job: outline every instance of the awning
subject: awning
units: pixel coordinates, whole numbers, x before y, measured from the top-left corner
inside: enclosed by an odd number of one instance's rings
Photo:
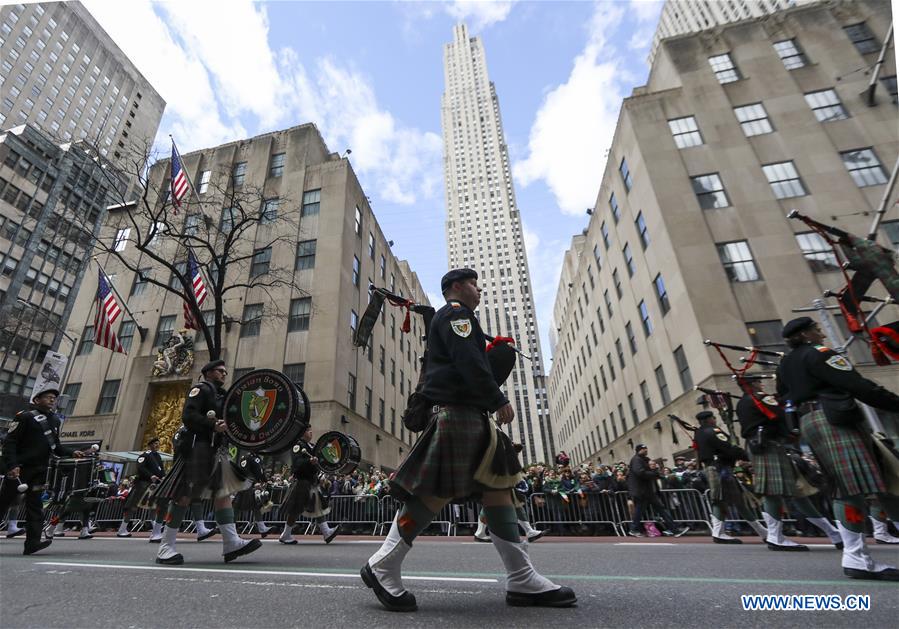
[[[118,463],[136,462],[138,457],[142,455],[144,451],[104,451],[99,453],[99,460],[104,461]],[[170,461],[173,459],[172,455],[162,452],[158,452],[164,462]]]

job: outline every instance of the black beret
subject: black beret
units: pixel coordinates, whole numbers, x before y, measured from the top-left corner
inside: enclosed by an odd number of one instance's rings
[[[211,361],[202,366],[201,373],[205,374],[209,371],[225,365],[225,361],[220,359],[218,360]]]
[[[635,446],[635,452],[648,447],[644,444],[640,443]]]
[[[46,387],[35,393],[32,400],[37,398],[47,393],[53,393],[58,396],[60,395],[60,390],[52,386],[46,386]]]
[[[478,273],[470,268],[452,269],[444,275],[441,280],[441,292],[446,292],[451,287],[454,282],[470,279],[478,279]]]
[[[786,338],[790,337],[811,327],[816,324],[815,320],[809,317],[799,317],[788,322],[784,327],[782,331],[782,337]]]
[[[154,442],[158,443],[160,442],[160,438],[158,437],[151,437],[147,443],[148,446],[153,444]]]
[[[695,418],[700,421],[703,421],[709,419],[715,419],[715,413],[711,411],[701,411],[695,415]]]

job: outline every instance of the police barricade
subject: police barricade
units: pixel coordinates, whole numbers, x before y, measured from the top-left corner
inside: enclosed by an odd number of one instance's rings
[[[706,527],[711,531],[711,527],[707,502],[699,491],[694,489],[664,489],[659,492],[660,499],[670,512],[675,523],[700,525]],[[632,520],[629,492],[625,491],[615,492],[615,501],[620,518],[619,525],[622,531],[626,532]],[[652,506],[648,506],[643,514],[642,523],[655,521],[659,515]]]
[[[565,495],[557,493],[536,493],[529,496],[530,519],[536,528],[541,528],[540,525],[548,525],[552,528],[559,528],[564,535],[566,527],[592,527],[595,534],[598,526],[604,526],[612,530],[616,536],[622,536],[618,524],[620,517],[612,494],[599,492],[583,492]]]
[[[392,524],[395,515],[402,503],[391,496],[385,496],[380,501],[380,520],[378,529],[382,535],[386,534]],[[449,503],[442,508],[435,516],[429,526],[439,525],[441,528],[441,533],[448,536],[452,534],[454,523],[453,519],[454,515],[453,504]]]
[[[125,500],[118,498],[108,498],[98,503],[93,520],[96,524],[103,523],[120,523],[124,514],[124,506]]]
[[[370,525],[372,536],[381,524],[381,503],[376,495],[345,496],[338,495],[329,498],[330,513],[326,516],[329,523],[344,525],[360,525],[366,528]]]
[[[270,498],[274,506],[268,513],[264,514],[264,521],[269,525],[286,526],[286,521],[287,515],[283,503],[285,497],[289,486],[285,485],[271,486],[271,494]],[[306,535],[312,527],[312,522],[307,518],[298,513],[295,525],[302,535]],[[250,525],[256,520],[251,520]]]
[[[758,501],[750,500],[746,501],[748,507],[756,516],[755,521],[761,523],[764,527],[764,518],[762,514],[761,496]],[[749,523],[744,519],[742,519],[741,515],[737,509],[729,507],[726,516],[726,524],[733,523]],[[788,510],[781,521],[788,523],[796,523],[797,519],[792,517],[792,515],[789,511],[789,499],[787,499],[785,506]],[[710,490],[705,490],[703,497],[709,511],[711,514]]]
[[[474,529],[477,527],[480,513],[482,506],[480,502],[474,501],[468,501],[451,505],[452,516],[451,535],[459,535],[458,526]]]

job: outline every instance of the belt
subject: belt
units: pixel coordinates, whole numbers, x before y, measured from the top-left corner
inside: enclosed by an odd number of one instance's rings
[[[819,401],[814,400],[810,400],[801,404],[798,409],[800,416],[807,414],[811,412],[819,410],[823,410],[821,405]]]
[[[436,404],[431,407],[430,412],[433,415],[445,411],[459,410],[476,411],[485,416],[489,415],[489,412],[477,409],[473,407],[461,405]]]

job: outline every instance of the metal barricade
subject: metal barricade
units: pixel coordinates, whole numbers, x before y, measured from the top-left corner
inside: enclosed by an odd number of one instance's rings
[[[116,498],[108,498],[98,503],[93,521],[98,524],[103,523],[119,522],[123,519],[124,511],[124,506],[125,500]]]
[[[458,528],[460,525],[464,527],[473,528],[477,527],[480,513],[482,506],[480,502],[474,501],[466,501],[465,503],[452,504],[452,516],[451,535],[458,535]]]
[[[380,511],[379,524],[376,528],[383,535],[387,529],[391,526],[395,515],[402,503],[391,496],[385,496],[380,501]],[[442,508],[435,516],[429,526],[437,525],[441,525],[442,533],[448,536],[452,534],[454,527],[454,505],[451,502]]]
[[[756,516],[755,521],[761,523],[764,527],[764,518],[762,514],[762,505],[759,496],[759,502],[747,501],[747,506],[753,511]],[[726,518],[726,523],[744,523],[748,524],[747,520],[741,518],[739,513],[734,509],[729,509]],[[703,492],[703,499],[710,514],[711,512],[710,489]],[[796,523],[798,519],[791,517],[789,510],[782,520],[785,523]],[[789,500],[786,501],[785,508],[789,509]]]
[[[577,527],[607,525],[617,537],[622,535],[618,527],[619,518],[612,494],[599,492],[583,492],[565,495],[554,493],[536,493],[529,496],[530,518],[534,526],[538,528],[543,525],[560,528],[564,533],[565,527]]]
[[[332,496],[329,501],[331,510],[327,518],[331,524],[348,524],[371,525],[372,529],[371,533],[373,536],[381,523],[380,518],[381,513],[380,506],[380,501],[376,495],[362,495],[360,496]]]
[[[704,525],[711,531],[711,527],[707,502],[697,489],[666,489],[659,492],[660,499],[668,509],[675,523]],[[620,516],[619,525],[624,533],[629,528],[632,520],[631,510],[628,504],[630,492],[624,491],[615,492],[615,502]],[[643,514],[642,523],[654,521],[659,515],[652,506],[648,506]]]

